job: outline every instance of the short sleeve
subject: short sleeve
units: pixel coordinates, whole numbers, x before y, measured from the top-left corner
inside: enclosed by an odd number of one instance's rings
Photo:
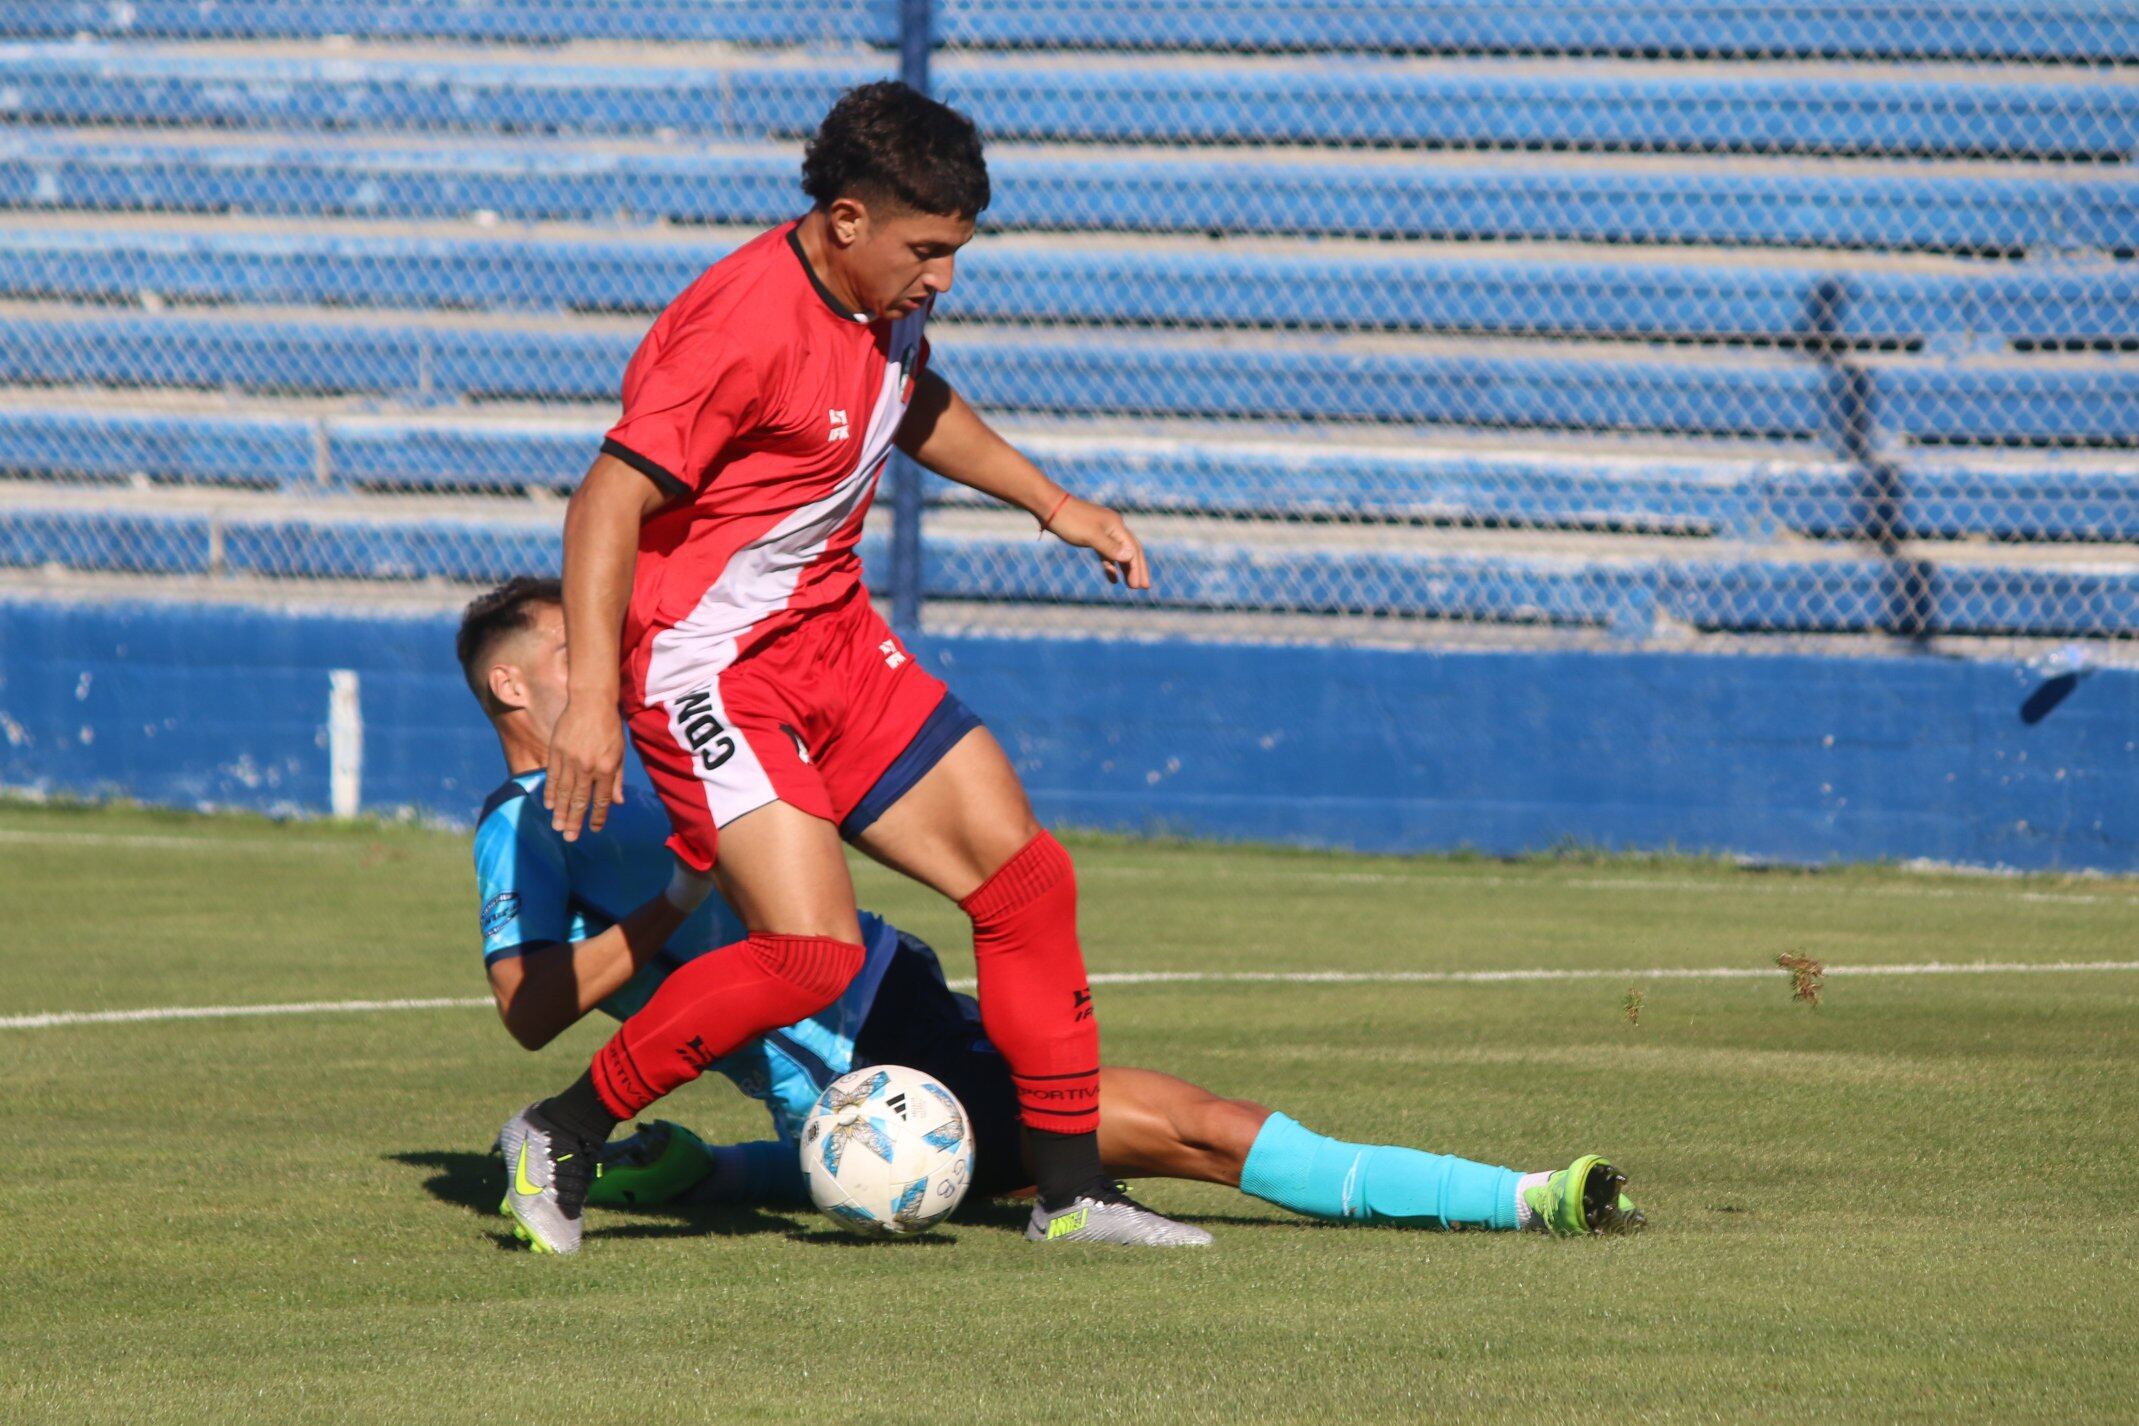
[[[477,831],[474,848],[480,910],[480,925],[485,965],[544,946],[560,943],[568,938],[570,887],[562,838],[541,814],[540,800],[524,796],[503,805],[484,818]]]
[[[672,497],[686,498],[702,490],[739,432],[750,429],[760,413],[760,383],[739,342],[704,323],[692,323],[667,333],[657,325],[628,364],[621,387],[622,415],[606,435],[602,451],[632,466]]]

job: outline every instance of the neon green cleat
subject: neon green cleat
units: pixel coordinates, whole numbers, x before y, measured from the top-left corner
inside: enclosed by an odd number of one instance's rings
[[[698,1184],[712,1169],[705,1143],[689,1130],[668,1120],[641,1123],[636,1132],[605,1147],[599,1154],[600,1172],[588,1189],[587,1203],[606,1207],[645,1207],[673,1202]]]
[[[1645,1226],[1645,1216],[1622,1191],[1627,1178],[1599,1155],[1587,1155],[1576,1160],[1568,1169],[1552,1173],[1547,1180],[1524,1191],[1524,1203],[1554,1236],[1632,1234]]]

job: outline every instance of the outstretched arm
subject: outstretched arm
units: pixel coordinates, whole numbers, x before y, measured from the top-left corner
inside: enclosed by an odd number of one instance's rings
[[[931,471],[1027,511],[1049,531],[1069,544],[1094,550],[1110,583],[1121,581],[1134,590],[1151,588],[1149,562],[1139,541],[1116,511],[1069,494],[994,430],[943,378],[924,368],[896,440],[900,448]]]

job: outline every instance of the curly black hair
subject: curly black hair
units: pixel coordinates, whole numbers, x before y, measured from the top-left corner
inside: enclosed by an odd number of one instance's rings
[[[879,81],[849,89],[837,100],[806,147],[802,169],[804,189],[820,210],[842,197],[893,203],[915,212],[977,219],[990,201],[991,193],[979,133],[968,117],[899,81]]]
[[[486,712],[497,712],[487,686],[487,658],[498,642],[510,635],[532,627],[537,607],[563,605],[562,583],[559,579],[517,575],[471,601],[465,608],[456,637],[456,651],[467,685]]]

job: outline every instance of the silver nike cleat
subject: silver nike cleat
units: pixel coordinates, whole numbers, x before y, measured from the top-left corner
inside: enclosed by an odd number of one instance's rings
[[[1213,1237],[1201,1228],[1167,1219],[1124,1196],[1101,1198],[1081,1195],[1066,1206],[1051,1213],[1036,1202],[1024,1236],[1034,1242],[1085,1242],[1164,1247],[1209,1246]]]
[[[582,1217],[590,1179],[599,1171],[593,1151],[534,1118],[532,1105],[507,1121],[499,1133],[498,1146],[504,1160],[506,1187],[499,1211],[513,1220],[515,1236],[539,1253],[568,1254],[579,1250],[582,1232]]]

